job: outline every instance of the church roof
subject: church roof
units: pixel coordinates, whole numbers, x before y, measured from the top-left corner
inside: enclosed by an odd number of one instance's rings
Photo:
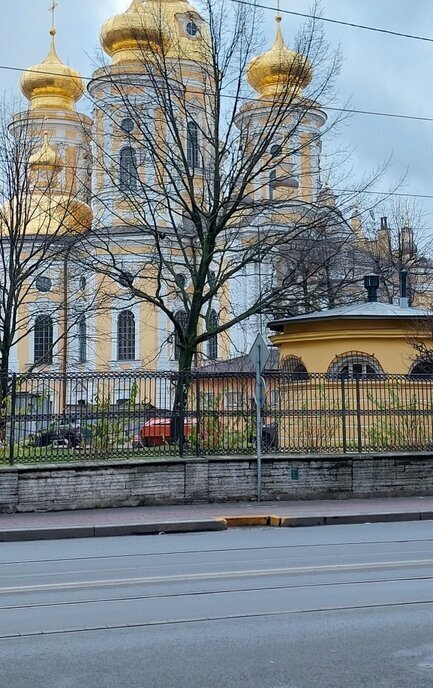
[[[339,319],[401,319],[412,320],[423,318],[432,317],[433,313],[427,309],[391,304],[376,302],[368,302],[359,304],[351,304],[338,308],[313,312],[274,321],[267,326],[274,331],[283,331],[285,325],[295,322],[306,322],[323,321]]]

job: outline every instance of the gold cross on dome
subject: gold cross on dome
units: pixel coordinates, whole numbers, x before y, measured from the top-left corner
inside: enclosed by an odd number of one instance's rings
[[[55,13],[58,6],[58,2],[55,0],[53,0],[52,4],[50,5],[49,10],[51,12],[52,16],[52,23],[51,30],[54,31],[55,31]]]

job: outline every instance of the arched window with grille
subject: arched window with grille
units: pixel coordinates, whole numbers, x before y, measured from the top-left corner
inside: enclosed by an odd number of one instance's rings
[[[138,183],[138,169],[137,156],[136,152],[131,146],[122,148],[120,152],[120,163],[119,184],[121,191],[136,191]]]
[[[218,335],[214,333],[209,339],[207,343],[207,348],[208,358],[215,361],[218,357]],[[219,319],[216,311],[212,310],[209,315],[209,329],[212,330],[218,327],[218,323]]]
[[[119,361],[128,361],[135,360],[135,319],[134,315],[130,310],[120,312],[118,317],[117,328],[117,336],[118,358]]]
[[[50,315],[40,315],[36,317],[34,325],[34,362],[38,365],[50,365],[53,361],[53,321]]]
[[[196,123],[192,121],[187,123],[187,160],[189,168],[193,170],[200,166],[199,155],[199,136],[198,127]]]
[[[302,359],[294,355],[290,355],[285,357],[282,361],[281,366],[282,371],[287,374],[290,380],[296,382],[304,381],[309,379],[309,376],[306,367],[303,362]]]
[[[416,379],[420,380],[433,378],[433,362],[427,359],[419,358],[414,364],[409,373],[409,379]]]
[[[335,357],[328,369],[328,376],[340,379],[354,379],[359,378],[363,379],[374,378],[379,378],[385,375],[382,367],[377,359],[372,355],[356,351],[351,351]]]
[[[79,363],[86,363],[87,359],[87,324],[85,315],[84,314],[80,316],[78,323],[78,357]]]
[[[185,330],[188,322],[188,314],[184,311],[179,311],[174,315],[180,327],[183,332]],[[175,361],[180,361],[181,345],[180,338],[178,333],[176,329],[175,335],[174,350],[174,357]]]

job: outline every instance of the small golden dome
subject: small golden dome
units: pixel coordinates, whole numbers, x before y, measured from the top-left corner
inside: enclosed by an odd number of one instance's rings
[[[119,64],[139,60],[145,51],[156,52],[168,41],[168,31],[163,16],[160,3],[152,3],[152,7],[144,7],[139,0],[133,0],[129,8],[123,13],[113,16],[106,21],[101,30],[101,43],[105,52],[111,56],[114,64]]]
[[[258,93],[261,98],[273,97],[285,94],[287,92],[299,91],[308,85],[312,79],[312,66],[308,59],[295,51],[290,50],[286,45],[282,36],[280,25],[281,21],[279,14],[276,18],[277,26],[277,33],[273,47],[268,51],[252,60],[248,68],[248,80],[250,84]]]
[[[42,147],[34,152],[29,159],[29,167],[33,170],[47,169],[56,170],[61,169],[62,165],[55,149],[50,144],[48,138],[48,132],[44,132],[44,141]]]
[[[83,234],[91,229],[93,222],[93,212],[89,205],[75,197],[57,192],[51,193],[34,190],[30,195],[24,211],[19,209],[22,204],[15,198],[0,208],[0,231],[4,234],[17,231],[15,224],[20,217],[22,235],[35,236],[41,238],[51,235],[60,236],[67,234]]]
[[[84,92],[83,80],[77,71],[62,63],[57,54],[54,39],[56,32],[54,28],[50,30],[51,40],[51,46],[47,57],[43,62],[32,67],[23,73],[21,80],[21,89],[30,102],[32,110],[50,108],[75,110],[75,104],[82,96]]]

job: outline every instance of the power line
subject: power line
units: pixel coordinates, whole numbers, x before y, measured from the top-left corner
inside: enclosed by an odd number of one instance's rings
[[[410,115],[399,113],[386,112],[378,110],[369,110],[354,108],[346,108],[326,105],[328,106],[318,106],[321,110],[358,115],[379,117],[424,122],[433,122],[433,117],[422,116],[418,115]],[[246,96],[228,94],[221,93],[221,97],[240,101],[259,102],[263,104],[274,103],[274,101]],[[14,71],[23,73],[28,71],[28,69],[0,64],[0,70]],[[58,76],[56,73],[44,70],[38,70],[32,69],[32,74],[39,74],[51,76]],[[82,79],[89,82],[95,80],[94,77],[81,76]],[[77,78],[71,75],[65,74],[61,77],[73,78]],[[188,92],[204,93],[206,92],[197,90]],[[237,2],[242,0],[232,0]]]
[[[414,34],[410,34],[372,26],[334,19],[317,15],[282,9],[278,7],[270,6],[246,0],[232,0],[232,2],[257,8],[259,8],[273,11],[279,14],[282,13],[339,25],[357,29],[386,34],[391,36],[426,42],[433,43],[433,38]]]

